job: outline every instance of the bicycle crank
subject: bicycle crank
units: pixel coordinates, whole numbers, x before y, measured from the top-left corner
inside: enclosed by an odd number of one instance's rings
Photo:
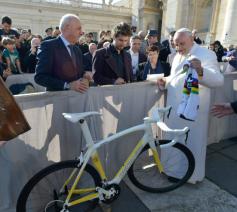
[[[102,202],[106,204],[110,204],[111,203],[118,198],[119,195],[121,190],[119,185],[115,184],[109,184],[111,185],[106,185],[102,188],[109,192],[109,195],[103,194],[103,198]]]

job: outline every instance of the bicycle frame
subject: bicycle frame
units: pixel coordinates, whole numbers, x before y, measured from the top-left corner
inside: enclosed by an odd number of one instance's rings
[[[114,184],[119,184],[131,166],[146,144],[150,144],[149,145],[152,151],[155,162],[159,171],[163,173],[163,168],[160,162],[159,156],[157,151],[155,147],[155,143],[152,132],[151,123],[155,122],[150,119],[146,117],[143,124],[132,127],[128,129],[122,131],[104,139],[103,139],[97,143],[94,143],[89,130],[86,120],[83,119],[79,121],[85,139],[87,144],[88,148],[84,156],[80,156],[80,165],[82,165],[73,184],[72,188],[71,188],[67,197],[65,203],[68,207],[97,198],[101,198],[101,194],[105,194],[109,195],[109,192],[102,188],[75,189],[85,168],[91,157],[94,166],[100,175],[102,180],[105,182],[107,179],[106,175],[99,156],[97,149],[106,144],[111,142],[116,141],[116,139],[128,134],[142,130],[145,132],[141,140],[139,141],[117,173],[111,181],[106,182],[107,185]],[[70,202],[70,198],[71,198],[73,194],[82,194],[88,192],[94,192],[94,193],[88,195],[78,199]],[[75,174],[77,170],[74,170],[63,186],[62,189],[67,185]]]

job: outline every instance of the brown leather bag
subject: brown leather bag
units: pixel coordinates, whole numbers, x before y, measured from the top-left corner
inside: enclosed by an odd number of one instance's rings
[[[0,141],[6,141],[10,140],[27,131],[31,129],[21,110],[17,104],[14,98],[8,89],[5,85],[3,81],[0,76]]]

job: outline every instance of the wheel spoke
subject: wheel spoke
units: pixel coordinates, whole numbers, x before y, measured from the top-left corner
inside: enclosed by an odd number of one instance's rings
[[[169,147],[163,151],[158,146],[157,151],[158,151],[161,163],[164,169],[164,173],[160,173],[157,167],[152,154],[148,146],[146,146],[142,152],[135,161],[133,165],[130,169],[128,173],[129,177],[134,184],[138,187],[144,190],[152,192],[163,192],[172,190],[180,186],[185,183],[192,174],[194,169],[194,159],[192,153],[183,145],[178,143],[173,146]],[[162,155],[166,155],[163,159]]]
[[[67,191],[60,193],[60,190],[72,172],[76,167],[79,171],[78,165],[78,161],[65,161],[50,166],[46,168],[42,171],[35,175],[26,185],[22,191],[18,199],[17,206],[17,212],[59,212],[62,210],[64,202],[68,194]],[[72,195],[70,202],[74,201],[78,199],[91,194],[93,190],[87,188],[94,188],[99,185],[101,180],[99,175],[97,171],[91,166],[87,165],[80,179],[76,188],[77,190],[82,189],[83,192]],[[97,203],[99,199],[95,199],[70,207],[70,211],[86,211],[94,207]],[[70,190],[73,183],[76,177],[76,174],[67,185],[67,189]]]

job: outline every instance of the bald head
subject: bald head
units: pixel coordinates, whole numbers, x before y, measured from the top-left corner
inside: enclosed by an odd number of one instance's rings
[[[139,31],[138,34],[139,37],[143,40],[145,37],[145,32],[143,31]]]
[[[79,17],[73,14],[67,14],[63,16],[60,21],[59,28],[61,32],[63,37],[65,38],[72,44],[76,43],[79,39],[82,33],[81,24]]]
[[[62,17],[60,21],[59,28],[60,31],[64,31],[66,27],[72,23],[72,22],[76,21],[80,21],[79,17],[73,14],[67,14],[63,16]]]
[[[174,36],[174,43],[177,50],[181,55],[185,55],[189,53],[193,45],[193,38],[192,33],[189,29],[185,28],[180,28],[182,29],[177,30]]]
[[[31,45],[32,47],[36,47],[40,46],[41,41],[40,40],[39,38],[33,38],[31,41]]]
[[[89,51],[91,54],[92,56],[94,53],[97,49],[97,45],[94,43],[90,43],[89,46]]]

